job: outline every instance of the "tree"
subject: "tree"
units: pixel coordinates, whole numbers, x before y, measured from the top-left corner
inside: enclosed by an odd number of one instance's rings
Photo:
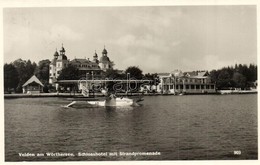
[[[235,72],[232,79],[234,82],[234,84],[236,88],[240,88],[244,89],[246,86],[246,77],[240,73],[236,72],[236,74]]]
[[[120,79],[124,77],[124,75],[120,74],[118,70],[110,69],[109,69],[105,72],[104,76],[105,78],[112,79]]]
[[[230,87],[232,86],[231,81],[230,75],[229,74],[227,70],[221,70],[218,76],[217,85],[217,87],[218,89]]]
[[[231,66],[230,68],[229,66],[218,70],[212,70],[210,73],[210,75],[212,82],[215,82],[218,89],[230,87],[243,88],[241,89],[252,87],[254,86],[254,83],[257,79],[257,66],[253,64],[250,64],[249,66],[245,64],[244,65],[240,64],[235,64],[235,67]]]
[[[122,74],[117,70],[112,69],[108,69],[104,74],[104,78],[106,79],[113,80],[120,80],[124,79],[124,74]],[[106,87],[109,93],[112,92],[114,92],[115,89],[114,88],[116,85],[117,84],[121,82],[117,82],[109,81],[110,82],[106,82]],[[123,86],[125,85],[121,84],[119,84]]]
[[[138,68],[140,67],[135,66],[132,66],[128,67],[125,71],[126,74],[130,73],[128,74],[130,74],[130,78],[135,78],[133,79],[141,80],[143,77],[142,70]]]
[[[19,81],[19,76],[17,71],[15,67],[13,66],[15,65],[9,64],[5,64],[4,67],[4,85],[5,91],[6,89],[9,93],[10,89],[16,89],[18,85]]]
[[[257,79],[257,66],[252,64],[250,64],[248,70],[248,72],[246,76],[247,76],[247,81],[252,82],[256,81]]]
[[[60,75],[58,76],[58,80],[75,80],[79,79],[79,70],[74,66],[70,64],[68,65],[64,68],[62,69]]]
[[[218,81],[218,76],[220,72],[221,71],[213,70],[210,72],[211,81],[215,83]]]
[[[15,66],[15,67],[18,73],[19,77],[19,82],[18,86],[16,90],[18,92],[22,92],[22,85],[32,76],[33,76],[35,69],[37,65],[35,63],[31,63],[31,62],[29,59],[28,61],[20,59],[15,60],[12,64]]]
[[[43,84],[48,84],[49,78],[49,68],[50,60],[46,59],[47,60],[43,60],[39,61],[38,65],[35,70],[35,74]]]
[[[144,79],[147,80],[151,80],[151,82],[152,84],[150,85],[156,85],[156,87],[159,83],[159,78],[157,73],[153,73],[151,74],[152,73],[148,73],[144,75]]]

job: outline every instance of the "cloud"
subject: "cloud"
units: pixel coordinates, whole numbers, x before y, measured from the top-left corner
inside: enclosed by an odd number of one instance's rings
[[[119,47],[129,48],[130,49],[139,50],[142,52],[147,51],[145,52],[149,53],[149,51],[158,52],[164,52],[170,49],[170,46],[173,46],[169,43],[166,43],[165,40],[164,40],[160,38],[156,38],[156,36],[149,34],[151,33],[146,33],[141,36],[130,34],[125,35],[118,38],[112,38],[108,43],[116,45]],[[177,41],[175,44],[177,45]]]
[[[213,69],[219,69],[223,67],[228,66],[235,65],[236,61],[235,59],[231,61],[228,61],[226,58],[225,60],[221,59],[220,58],[219,56],[215,55],[208,55],[204,56],[204,58],[202,62],[204,63],[204,69],[212,70]]]
[[[183,42],[179,41],[173,41],[171,44],[172,47],[175,47],[181,44]]]
[[[19,11],[12,9],[4,15],[6,21],[4,23],[4,38],[5,58],[11,61],[11,57],[31,58],[36,61],[45,58],[51,58],[56,46],[64,44],[69,58],[76,56],[86,56],[91,57],[95,49],[100,53],[104,44],[109,52],[109,57],[115,62],[117,69],[122,69],[128,66],[135,65],[139,65],[142,70],[150,72],[153,71],[158,72],[171,71],[172,69],[193,70],[197,70],[219,68],[225,65],[233,65],[236,59],[238,63],[248,63],[256,61],[256,21],[255,8],[241,7],[234,6],[227,8],[221,6],[217,7],[201,6],[155,6],[147,7],[104,7],[82,8],[66,8],[20,9]]]
[[[82,40],[84,38],[84,34],[79,33],[74,31],[67,26],[61,25],[56,25],[52,26],[51,30],[47,32],[45,38],[48,38],[52,40],[58,40],[62,39],[66,40],[75,41]]]

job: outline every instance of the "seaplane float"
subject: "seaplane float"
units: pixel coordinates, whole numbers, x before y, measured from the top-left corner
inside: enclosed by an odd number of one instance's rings
[[[121,97],[117,97],[113,94],[112,94],[104,99],[92,100],[87,100],[83,98],[76,100],[73,101],[69,104],[63,107],[70,108],[68,107],[73,107],[73,105],[78,104],[86,104],[91,106],[104,107],[116,107],[133,106],[139,106],[138,102],[144,101],[143,100],[143,98],[135,98]]]

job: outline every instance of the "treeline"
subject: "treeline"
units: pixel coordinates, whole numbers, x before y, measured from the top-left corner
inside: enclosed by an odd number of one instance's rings
[[[49,68],[50,60],[41,60],[37,65],[34,61],[33,64],[30,60],[26,60],[18,59],[8,64],[4,64],[4,90],[7,92],[13,91],[18,93],[22,92],[22,85],[29,79],[34,75],[36,75],[39,80],[43,83],[45,87],[48,85],[49,75]]]
[[[243,64],[245,65],[240,64],[238,65],[236,64],[235,66],[225,67],[221,69],[217,70],[213,70],[210,72],[211,80],[216,83],[217,90],[218,89],[225,89],[234,88],[249,89],[250,87],[254,87],[254,83],[257,79],[257,66],[253,64],[248,65],[250,66]]]
[[[44,85],[44,89],[48,90],[51,87],[48,82],[49,80],[49,65],[51,61],[47,59],[46,60],[42,60],[37,64],[28,60],[18,59],[8,64],[4,64],[4,87],[5,91],[22,92],[22,86],[31,76],[36,75],[39,79]],[[236,88],[246,89],[254,86],[254,83],[257,79],[257,66],[253,64],[247,65],[237,64],[234,66],[225,67],[218,70],[211,70],[210,74],[212,82],[216,83],[217,89],[221,89]],[[127,68],[122,73],[117,70],[109,70],[103,74],[102,78],[115,79],[125,79],[129,78],[154,80],[153,84],[158,85],[159,82],[157,73],[151,74],[143,74],[141,69],[135,66],[131,66]],[[79,79],[82,75],[79,74],[79,70],[71,65],[70,65],[62,70],[58,80],[71,79]]]

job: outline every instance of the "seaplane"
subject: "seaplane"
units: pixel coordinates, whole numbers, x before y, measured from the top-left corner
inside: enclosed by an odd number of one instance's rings
[[[117,107],[134,106],[140,106],[139,102],[143,101],[143,98],[139,97],[135,98],[129,98],[124,96],[120,97],[118,97],[114,94],[107,95],[105,98],[96,99],[92,99],[90,100],[86,94],[87,92],[86,91],[82,92],[83,96],[87,96],[85,97],[78,98],[78,99],[73,101],[69,104],[63,107],[67,108],[72,107],[74,106],[72,105],[79,104],[83,104],[88,106],[99,107]]]

